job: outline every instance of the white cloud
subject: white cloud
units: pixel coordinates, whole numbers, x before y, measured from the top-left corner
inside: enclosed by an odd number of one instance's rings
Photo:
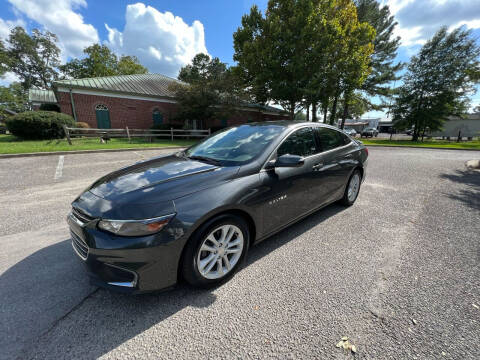
[[[466,28],[475,29],[480,28],[480,8],[478,0],[384,0],[383,3],[388,5],[392,14],[394,15],[399,24],[395,31],[397,36],[402,37],[402,45],[407,47],[424,44],[443,24],[451,29],[465,24]]]
[[[163,13],[150,6],[146,6],[142,3],[128,5],[126,11],[126,23],[122,32],[105,24],[108,34],[107,44],[119,54],[134,55],[138,57],[141,63],[147,67],[152,72],[156,72],[175,77],[182,66],[188,64],[197,53],[201,52],[208,53],[205,44],[203,23],[195,20],[191,26],[185,23],[183,19],[168,12]]]
[[[98,33],[93,25],[85,23],[82,15],[73,10],[88,6],[85,0],[9,0],[17,12],[24,15],[30,19],[41,25],[46,29],[56,34],[59,39],[59,46],[62,50],[63,57],[72,56],[80,56],[84,48],[99,41]]]
[[[9,86],[11,83],[20,81],[20,80],[17,75],[11,72],[7,72],[1,77],[0,78],[0,86]]]
[[[4,20],[0,18],[0,39],[5,39],[9,36],[11,29],[17,26],[22,26],[24,28],[25,24],[21,19],[13,20],[14,21],[8,20]]]

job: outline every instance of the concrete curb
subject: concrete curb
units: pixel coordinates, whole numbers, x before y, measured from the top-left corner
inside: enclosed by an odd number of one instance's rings
[[[394,148],[407,148],[424,149],[443,150],[451,150],[470,151],[480,151],[480,149],[470,149],[452,148],[448,148],[428,147],[423,147],[404,145],[388,145],[364,144],[364,146],[369,147],[375,147]]]
[[[23,153],[17,154],[0,154],[0,159],[11,158],[29,157],[46,156],[59,155],[80,154],[111,152],[139,151],[150,150],[174,150],[183,149],[187,147],[174,146],[176,147],[147,147],[133,148],[111,149],[82,150],[63,151],[49,152]]]

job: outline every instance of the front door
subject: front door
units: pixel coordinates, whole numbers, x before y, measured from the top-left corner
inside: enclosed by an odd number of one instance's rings
[[[96,107],[96,111],[97,127],[100,129],[110,129],[111,127],[109,113],[109,109],[101,105]]]
[[[286,154],[297,155],[305,157],[305,163],[300,167],[287,167],[277,168],[261,172],[262,187],[264,191],[262,195],[263,209],[263,223],[265,233],[269,233],[284,225],[293,221],[305,213],[309,211],[312,202],[311,197],[314,196],[312,187],[314,186],[312,174],[314,163],[313,154],[317,153],[317,148],[312,129],[309,126],[298,130],[287,137],[277,150],[274,158]]]

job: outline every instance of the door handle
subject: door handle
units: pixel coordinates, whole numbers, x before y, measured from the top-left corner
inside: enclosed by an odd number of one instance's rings
[[[322,168],[325,165],[322,163],[318,163],[314,165],[313,164],[312,168],[315,172],[316,171]]]

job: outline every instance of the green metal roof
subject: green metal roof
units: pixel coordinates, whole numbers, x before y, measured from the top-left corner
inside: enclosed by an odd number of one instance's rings
[[[101,91],[115,92],[156,97],[173,97],[173,93],[168,88],[170,84],[175,82],[180,83],[180,81],[161,74],[137,74],[133,75],[125,75],[78,79],[62,80],[54,82],[54,88],[64,87],[79,88]]]
[[[165,98],[173,98],[174,94],[168,88],[170,84],[175,83],[186,84],[178,80],[161,74],[138,74],[134,75],[124,75],[77,79],[72,79],[56,81],[52,84],[55,90],[61,87],[68,88],[84,89],[117,93],[122,93],[132,95]],[[242,103],[242,106],[262,111],[266,111],[278,113],[284,113],[283,110],[267,105]]]
[[[51,90],[34,89],[30,89],[28,94],[28,98],[30,102],[41,103],[57,103],[56,97],[53,91]]]

